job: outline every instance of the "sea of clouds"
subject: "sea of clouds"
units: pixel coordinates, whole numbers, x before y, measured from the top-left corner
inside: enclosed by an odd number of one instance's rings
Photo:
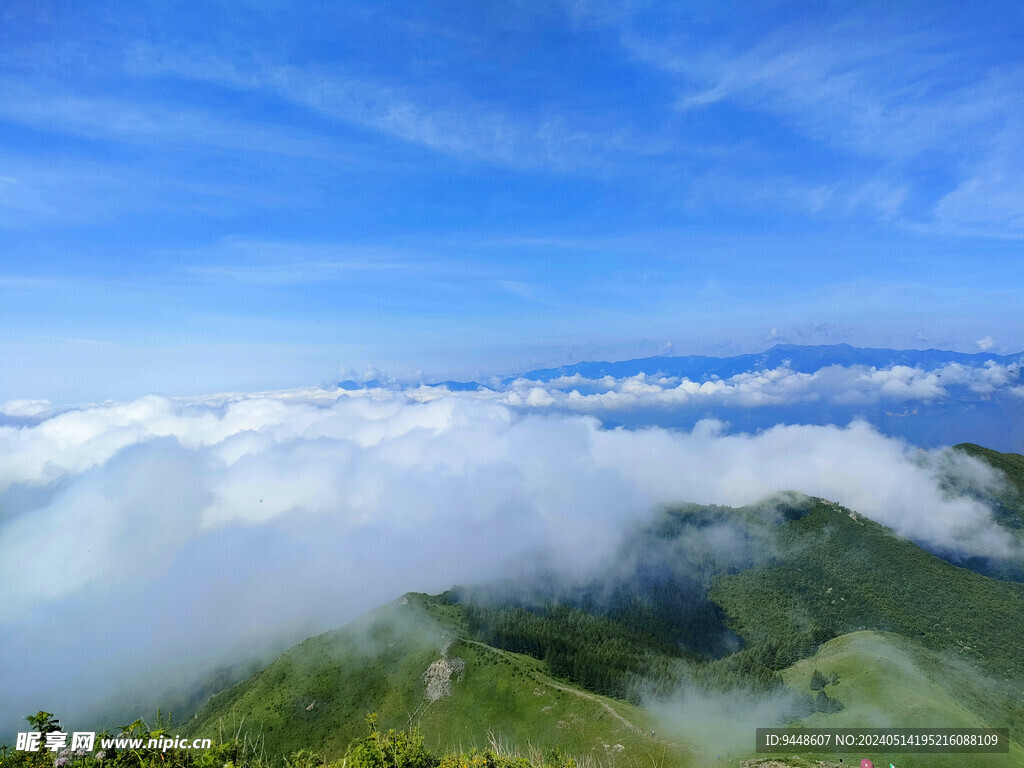
[[[625,534],[662,503],[679,500],[743,506],[786,488],[833,499],[934,550],[955,555],[1016,556],[1016,545],[981,502],[944,494],[939,480],[951,474],[972,487],[994,489],[1001,480],[985,466],[957,452],[919,449],[858,419],[842,426],[783,424],[755,432],[730,431],[720,419],[701,419],[688,429],[606,427],[591,411],[692,398],[764,400],[779,397],[832,397],[850,382],[860,382],[859,397],[899,399],[945,397],[954,386],[1021,397],[1016,372],[948,366],[936,372],[846,370],[804,374],[775,370],[699,384],[640,376],[606,382],[518,382],[467,393],[423,385],[346,390],[316,388],[183,399],[149,396],[130,402],[63,407],[32,400],[5,404],[0,438],[0,734],[15,730],[24,716],[41,708],[64,716],[68,726],[82,731],[96,724],[81,721],[111,696],[137,695],[140,701],[167,684],[185,684],[219,662],[241,658],[338,625],[408,590],[433,591],[509,574],[525,561],[540,558],[581,573],[601,566]]]
[[[1020,363],[1002,364],[990,361],[984,365],[973,366],[951,363],[932,369],[899,365],[885,367],[829,365],[812,372],[797,372],[786,366],[740,373],[724,379],[716,377],[698,382],[685,377],[640,374],[616,379],[610,376],[592,380],[578,374],[556,378],[542,384],[524,378],[512,381],[507,397],[510,404],[539,407],[556,405],[581,412],[657,406],[706,405],[752,407],[826,401],[839,405],[861,405],[882,402],[932,402],[966,394],[976,397],[990,397],[998,393],[1024,399],[1024,386],[1020,382]]]

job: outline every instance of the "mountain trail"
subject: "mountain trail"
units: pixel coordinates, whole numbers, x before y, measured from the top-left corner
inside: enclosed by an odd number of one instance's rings
[[[607,703],[595,694],[586,692],[560,684],[548,679],[544,679],[533,670],[527,668],[513,655],[507,652],[478,641],[462,638],[463,642],[487,649],[507,658],[529,674],[538,682],[549,687],[565,692],[590,701],[599,705],[609,714],[628,728],[636,733],[645,734],[643,730],[629,721]]]

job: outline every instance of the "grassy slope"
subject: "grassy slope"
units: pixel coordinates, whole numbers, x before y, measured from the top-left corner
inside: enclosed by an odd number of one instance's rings
[[[269,752],[275,754],[305,747],[335,752],[366,732],[362,718],[368,711],[388,711],[396,717],[411,684],[435,658],[445,632],[415,608],[392,603],[381,607],[344,628],[313,637],[293,647],[261,672],[211,698],[188,726],[191,733],[217,737],[240,728],[254,738],[261,734]]]
[[[823,644],[813,656],[796,663],[783,673],[786,683],[798,691],[808,692],[811,676],[816,669],[826,674],[836,671],[840,683],[826,687],[827,694],[841,700],[846,707],[838,713],[813,715],[804,721],[808,727],[990,727],[1004,724],[989,713],[979,712],[964,691],[983,692],[987,683],[965,668],[903,637],[864,630],[842,636]],[[873,753],[869,755],[876,765],[888,765],[890,761],[899,766],[960,766],[1024,766],[1024,749],[1014,743],[1008,755],[928,755]],[[855,765],[864,754],[818,755],[822,759],[844,758],[844,762]]]
[[[452,695],[430,704],[419,719],[431,747],[441,750],[454,747],[486,746],[488,733],[505,743],[536,746],[546,749],[557,746],[574,755],[593,755],[606,762],[616,754],[610,750],[618,743],[624,747],[622,755],[626,762],[655,760],[659,762],[668,754],[672,755],[671,765],[688,765],[679,746],[652,739],[649,735],[654,720],[640,708],[593,694],[549,677],[544,671],[542,663],[532,658],[469,642],[456,644],[450,652],[466,660],[465,679],[453,687]]]
[[[429,704],[422,675],[460,628],[445,606],[439,606],[424,596],[411,595],[406,603],[395,601],[343,628],[310,639],[294,647],[258,675],[212,698],[187,728],[198,736],[241,731],[253,738],[261,734],[269,755],[278,756],[306,747],[323,752],[330,758],[340,757],[353,739],[366,735],[365,714],[377,711],[379,726],[403,728],[416,723],[423,728],[427,747],[436,751],[487,746],[489,739],[544,749],[559,747],[574,754],[595,756],[609,764],[668,759],[672,765],[687,765],[680,749],[639,733],[640,727],[649,734],[652,720],[640,709],[550,679],[535,659],[456,639],[447,646],[447,657],[464,659],[466,666],[461,679],[453,679],[451,695]]]

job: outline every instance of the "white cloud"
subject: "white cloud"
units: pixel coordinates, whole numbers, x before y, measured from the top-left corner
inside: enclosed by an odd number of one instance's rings
[[[52,415],[57,409],[48,400],[34,399],[18,399],[8,401],[0,405],[0,414],[16,417],[25,418],[32,418]]]
[[[979,349],[983,351],[987,351],[993,348],[995,344],[994,340],[991,336],[987,336],[978,340],[976,343]]]
[[[741,407],[784,406],[814,402],[828,402],[843,405],[860,405],[884,402],[931,402],[954,396],[986,396],[999,392],[1014,394],[1020,380],[1020,366],[1016,363],[1002,365],[989,360],[984,366],[967,366],[954,362],[934,369],[897,365],[881,369],[863,366],[826,366],[812,373],[794,371],[787,366],[737,374],[728,378],[697,382],[689,379],[640,374],[619,379],[608,376],[597,379],[588,379],[578,374],[560,377],[544,384],[548,396],[527,398],[526,393],[537,388],[538,382],[522,379],[514,381],[506,391],[493,391],[479,396],[497,399],[513,406],[555,407],[590,413],[643,408],[677,408],[696,405]]]

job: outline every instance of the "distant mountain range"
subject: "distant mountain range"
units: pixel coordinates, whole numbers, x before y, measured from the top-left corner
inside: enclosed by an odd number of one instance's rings
[[[701,382],[727,380],[742,374],[786,369],[794,374],[812,374],[835,367],[837,374],[850,369],[848,376],[826,374],[820,383],[841,381],[849,389],[863,385],[860,369],[886,371],[898,366],[942,374],[932,388],[899,390],[907,377],[897,374],[891,377],[893,390],[878,384],[873,396],[851,397],[842,389],[824,387],[817,396],[800,397],[785,389],[768,392],[783,397],[765,398],[756,403],[696,398],[665,403],[638,400],[632,407],[595,408],[588,412],[609,428],[657,426],[690,430],[700,419],[718,419],[734,432],[756,432],[779,424],[846,425],[856,418],[867,421],[883,432],[927,448],[970,442],[984,444],[1003,451],[1024,452],[1024,386],[1024,352],[1002,355],[985,352],[966,353],[935,349],[911,350],[860,348],[845,344],[810,346],[779,344],[763,352],[723,357],[701,356],[659,356],[620,361],[588,361],[552,368],[537,369],[485,382],[442,381],[433,383],[454,392],[512,389],[517,381],[535,382],[549,391],[590,393],[610,389],[601,382],[605,376],[620,381],[640,374]],[[384,381],[341,383],[350,390],[368,386],[390,386]],[[952,363],[965,367],[964,375],[941,370]],[[566,407],[557,400],[546,409],[554,412]],[[985,370],[992,363],[1001,370]],[[919,372],[914,377],[921,384],[923,378]],[[577,376],[595,383],[580,382]],[[988,386],[998,379],[1000,386]]]
[[[936,349],[920,350],[904,350],[860,348],[845,344],[811,346],[779,344],[763,352],[724,357],[700,356],[658,356],[615,362],[584,362],[553,368],[532,370],[503,380],[507,383],[519,378],[545,382],[564,376],[580,375],[589,378],[613,377],[622,378],[644,373],[648,375],[661,374],[698,381],[713,377],[726,378],[750,371],[769,370],[785,366],[796,372],[810,373],[832,365],[884,368],[900,365],[931,370],[953,362],[967,366],[982,366],[990,360],[1003,365],[1024,361],[1024,352],[1008,355],[998,355],[987,353],[963,353]]]
[[[931,370],[953,363],[971,367],[980,367],[991,361],[1001,365],[1024,363],[1024,351],[1004,356],[987,352],[967,353],[936,349],[918,350],[902,350],[854,347],[848,344],[816,345],[778,344],[762,352],[722,357],[697,355],[679,356],[656,356],[619,361],[587,361],[551,368],[536,369],[507,376],[498,380],[502,386],[520,379],[542,382],[578,375],[592,380],[608,376],[618,379],[644,374],[649,376],[657,374],[700,381],[716,378],[724,379],[747,372],[775,369],[784,366],[797,373],[812,373],[828,366],[862,366],[883,369],[898,365]],[[445,386],[451,391],[476,391],[489,385],[484,382],[445,380],[432,382],[429,386]],[[344,380],[338,383],[339,388],[347,390],[391,386],[387,380],[374,379],[367,381]]]

